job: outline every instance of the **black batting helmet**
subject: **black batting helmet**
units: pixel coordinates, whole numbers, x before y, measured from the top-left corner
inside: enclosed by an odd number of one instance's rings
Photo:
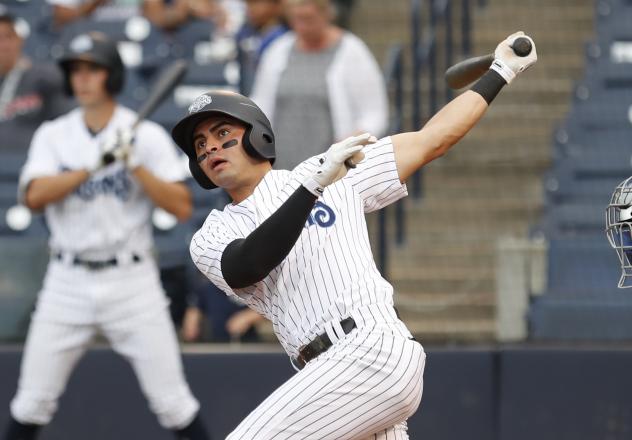
[[[106,84],[106,89],[110,94],[115,95],[121,91],[124,83],[125,69],[115,42],[111,40],[104,34],[100,32],[89,32],[75,37],[71,40],[58,62],[65,75],[65,90],[68,95],[72,95],[69,73],[70,64],[74,61],[88,61],[108,69],[108,78]]]
[[[194,178],[204,189],[211,189],[215,187],[211,180],[207,177],[198,164],[193,142],[193,136],[196,126],[213,114],[222,114],[227,115],[244,123],[247,127],[243,137],[243,144],[247,153],[251,156],[268,160],[273,164],[275,157],[275,140],[272,128],[269,120],[259,107],[250,99],[237,93],[220,90],[214,90],[196,98],[188,109],[187,115],[176,124],[172,131],[172,136],[177,145],[182,149],[189,159],[189,167]]]

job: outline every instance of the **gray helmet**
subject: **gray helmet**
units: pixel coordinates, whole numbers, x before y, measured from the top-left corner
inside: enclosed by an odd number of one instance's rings
[[[125,73],[125,68],[119,53],[115,42],[111,40],[104,34],[100,32],[89,32],[75,37],[70,41],[58,63],[65,75],[65,90],[67,94],[72,95],[72,89],[70,83],[69,72],[70,64],[74,61],[88,61],[101,66],[108,70],[108,78],[106,84],[106,88],[109,93],[114,95],[120,92],[123,88]]]
[[[616,251],[620,261],[622,272],[618,287],[623,288],[632,287],[632,177],[629,177],[618,185],[613,193],[609,204],[606,209],[606,234],[610,244]]]
[[[237,93],[221,90],[214,90],[196,98],[189,108],[186,116],[178,122],[172,130],[172,137],[175,142],[189,158],[189,167],[194,178],[204,189],[211,189],[216,187],[199,166],[193,143],[193,136],[196,126],[213,114],[224,114],[244,123],[247,127],[243,137],[243,144],[247,153],[251,156],[268,160],[273,164],[275,159],[275,140],[273,131],[269,120],[259,107],[250,99]]]

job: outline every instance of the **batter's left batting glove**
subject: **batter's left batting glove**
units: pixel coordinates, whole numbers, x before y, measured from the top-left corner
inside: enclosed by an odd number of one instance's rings
[[[494,60],[490,68],[500,74],[506,80],[507,84],[511,83],[519,73],[523,72],[537,61],[537,53],[535,44],[532,39],[520,31],[509,36],[498,45],[494,53]],[[529,40],[532,47],[531,51],[528,55],[523,57],[516,55],[512,47],[515,40],[520,37],[525,38]]]
[[[303,183],[304,187],[317,196],[323,195],[325,187],[332,184],[346,175],[348,168],[351,164],[345,162],[349,159],[353,160],[353,164],[357,163],[363,159],[364,155],[361,150],[367,145],[377,142],[376,138],[368,133],[365,133],[358,136],[353,136],[332,145],[327,151],[324,159],[321,159],[321,165],[313,175],[308,177]]]

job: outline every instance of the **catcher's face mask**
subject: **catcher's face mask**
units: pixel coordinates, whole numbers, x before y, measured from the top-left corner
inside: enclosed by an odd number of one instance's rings
[[[619,288],[627,288],[632,287],[632,177],[630,177],[617,186],[606,209],[606,232],[610,245],[616,250],[621,264],[622,272],[618,285]]]

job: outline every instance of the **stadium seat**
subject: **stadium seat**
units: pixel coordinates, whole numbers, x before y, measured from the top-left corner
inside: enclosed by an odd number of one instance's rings
[[[543,218],[541,223],[538,228],[540,231],[544,232],[546,236],[559,238],[562,237],[579,237],[588,235],[599,235],[603,233],[605,228],[605,210],[606,204],[590,202],[574,202],[558,204],[547,204],[544,209]]]

